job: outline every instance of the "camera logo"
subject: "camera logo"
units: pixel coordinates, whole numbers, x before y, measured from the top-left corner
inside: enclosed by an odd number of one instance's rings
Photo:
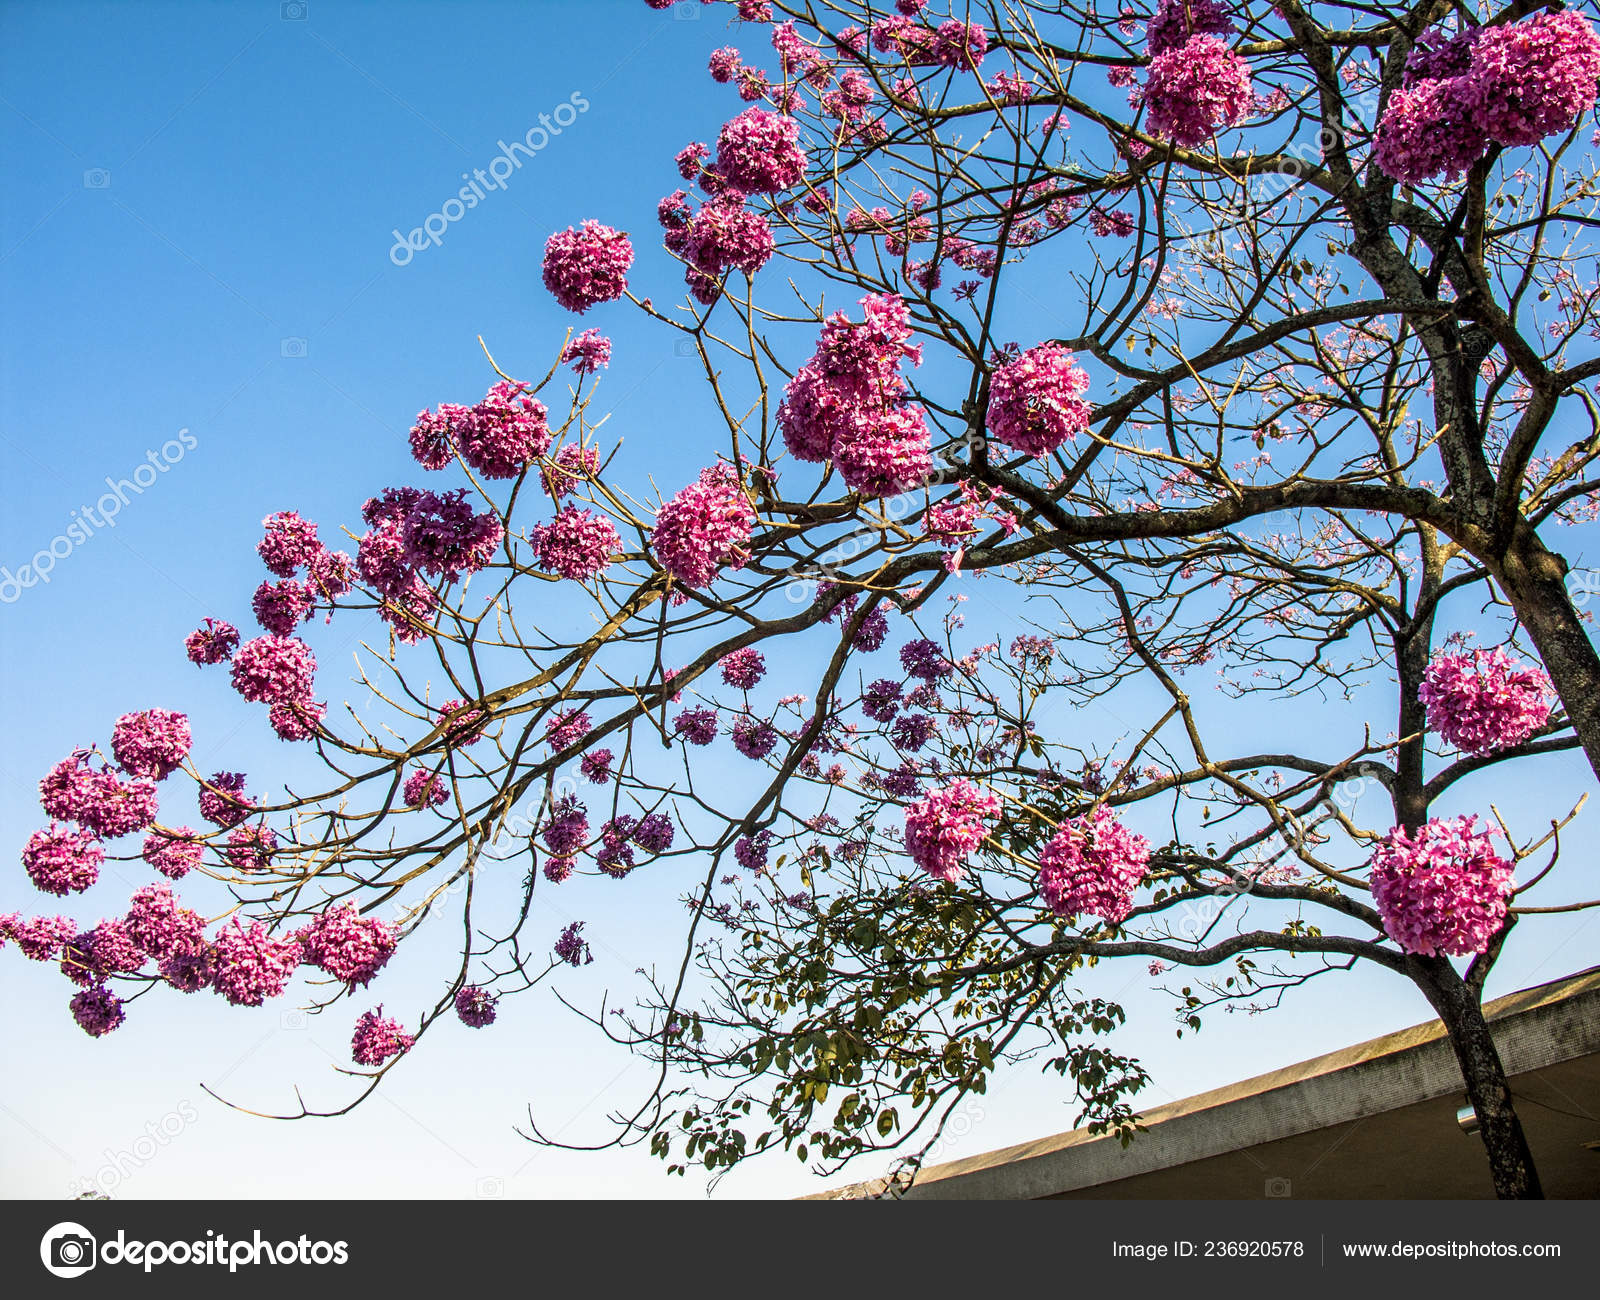
[[[108,189],[111,184],[111,174],[109,170],[99,167],[87,169],[83,174],[83,186],[87,189]]]
[[[282,358],[301,359],[308,357],[308,340],[302,337],[289,337],[281,340],[280,347],[280,354]]]
[[[93,1269],[97,1261],[97,1242],[81,1224],[64,1222],[51,1227],[45,1234],[41,1242],[40,1252],[43,1265],[53,1275],[64,1278],[75,1278]]]
[[[1292,1185],[1290,1179],[1278,1177],[1266,1179],[1265,1186],[1265,1197],[1270,1198],[1290,1198],[1292,1194]]]

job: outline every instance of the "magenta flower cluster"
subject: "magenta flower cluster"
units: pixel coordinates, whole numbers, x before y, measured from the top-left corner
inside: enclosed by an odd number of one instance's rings
[[[469,985],[460,989],[455,996],[454,1005],[458,1018],[466,1025],[473,1028],[487,1027],[496,1020],[498,998],[481,986]]]
[[[716,166],[728,183],[743,193],[775,193],[792,188],[803,178],[807,164],[806,154],[799,144],[799,123],[792,117],[753,106],[724,124],[718,138]]]
[[[1074,362],[1072,352],[1055,343],[1042,343],[996,369],[991,377],[986,425],[997,441],[1031,456],[1044,456],[1089,427],[1090,406],[1081,396],[1089,386],[1088,374]]]
[[[740,569],[749,556],[743,545],[750,537],[757,519],[735,469],[724,462],[703,469],[697,479],[660,507],[651,537],[651,547],[658,563],[684,585],[695,589],[710,586],[725,565]]]
[[[991,791],[980,788],[964,778],[958,778],[949,785],[931,792],[906,808],[904,841],[907,853],[918,866],[935,879],[952,883],[960,878],[964,864],[980,845],[991,824],[1001,814],[1000,798]]]
[[[1248,63],[1217,36],[1203,34],[1190,37],[1183,45],[1155,56],[1149,66],[1147,84],[1135,95],[1141,94],[1147,111],[1146,126],[1151,135],[1169,139],[1181,147],[1192,148],[1208,143],[1219,128],[1236,125],[1247,117],[1256,105]]]
[[[430,808],[446,802],[451,790],[440,774],[423,768],[416,768],[408,776],[403,786],[402,797],[407,806],[414,809]]]
[[[591,510],[568,507],[559,511],[549,523],[535,526],[531,537],[538,567],[568,579],[585,582],[595,578],[609,566],[611,558],[621,547],[620,536],[610,518]]]
[[[1551,684],[1543,669],[1519,665],[1501,646],[1494,649],[1436,655],[1429,663],[1417,694],[1427,710],[1428,725],[1448,743],[1470,754],[1487,754],[1522,743],[1549,719]]]
[[[279,996],[285,989],[302,960],[302,947],[297,938],[275,939],[257,919],[244,928],[236,917],[220,930],[212,946],[215,968],[213,986],[230,1004],[242,1006],[261,1006],[266,999]]]
[[[566,344],[561,355],[561,362],[570,364],[579,376],[596,373],[600,368],[609,366],[613,346],[609,339],[601,334],[598,329],[591,328],[580,333]]]
[[[595,305],[620,298],[627,289],[626,274],[633,261],[634,251],[627,235],[590,218],[579,226],[552,235],[547,241],[543,261],[543,282],[563,308],[581,315]]]
[[[297,934],[305,961],[319,968],[351,988],[367,985],[393,954],[398,944],[398,936],[392,926],[378,918],[360,916],[353,904],[347,903],[321,913]]]
[[[1511,863],[1495,854],[1491,838],[1496,832],[1478,829],[1475,815],[1430,820],[1411,835],[1398,826],[1377,846],[1372,856],[1368,882],[1387,934],[1407,952],[1428,956],[1465,956],[1483,952],[1504,923],[1513,882]]]
[[[1132,911],[1132,894],[1149,869],[1150,848],[1147,840],[1123,826],[1103,803],[1090,814],[1063,822],[1039,855],[1039,892],[1055,915],[1069,918],[1088,913],[1116,925]]]
[[[920,346],[909,344],[912,332],[909,308],[900,296],[887,294],[863,297],[864,321],[852,322],[840,311],[826,321],[814,356],[789,380],[777,417],[788,451],[799,460],[817,462],[832,458],[849,488],[866,496],[892,495],[922,484],[931,472],[930,436],[921,407],[903,400],[909,385],[899,366],[906,357],[920,365]]]
[[[358,1018],[352,1039],[352,1060],[359,1065],[375,1067],[392,1057],[405,1053],[415,1044],[414,1036],[407,1032],[398,1020],[383,1017],[381,1003],[376,1009],[365,1012]]]
[[[444,402],[436,409],[419,412],[409,438],[413,456],[425,469],[440,470],[449,465],[455,454],[480,475],[490,479],[510,479],[518,477],[530,463],[547,452],[552,439],[546,405],[528,393],[524,385],[503,380],[495,384],[481,401],[470,407]]]
[[[1423,35],[1408,60],[1402,86],[1391,95],[1377,130],[1375,157],[1378,166],[1395,180],[1411,183],[1438,176],[1454,178],[1482,159],[1492,146],[1525,147],[1567,129],[1595,103],[1600,77],[1600,40],[1589,21],[1575,10],[1539,13],[1518,22],[1466,28],[1449,38],[1439,28]]]

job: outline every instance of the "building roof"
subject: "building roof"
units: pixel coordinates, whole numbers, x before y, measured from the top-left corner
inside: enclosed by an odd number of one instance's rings
[[[1465,1100],[1457,1064],[1441,1023],[1435,1020],[1149,1110],[1130,1145],[1078,1129],[924,1169],[904,1195],[908,1199],[1156,1198],[1219,1199],[1288,1196],[1324,1199],[1384,1197],[1472,1198],[1493,1196],[1481,1143],[1457,1126],[1456,1111]],[[1485,1006],[1547,1196],[1600,1196],[1600,967],[1496,999]],[[818,1194],[822,1200],[883,1196],[886,1180],[877,1179]]]

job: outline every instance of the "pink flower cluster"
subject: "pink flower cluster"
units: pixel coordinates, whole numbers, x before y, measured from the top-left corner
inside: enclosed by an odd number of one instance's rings
[[[52,819],[76,822],[96,836],[112,839],[145,828],[154,821],[157,809],[156,790],[151,782],[140,780],[124,783],[109,769],[94,769],[89,766],[90,751],[79,750],[53,767],[39,785],[41,805]]]
[[[1369,884],[1386,932],[1406,951],[1427,956],[1465,956],[1483,952],[1504,923],[1513,882],[1511,864],[1494,852],[1491,837],[1499,832],[1477,829],[1477,817],[1469,816],[1429,820],[1413,836],[1397,826],[1378,844],[1372,857]]]
[[[494,511],[475,512],[468,503],[465,488],[443,493],[421,492],[400,526],[399,538],[405,562],[419,572],[453,582],[465,574],[476,573],[491,563],[504,537],[504,528]]]
[[[807,164],[806,154],[799,144],[799,123],[793,118],[754,106],[724,124],[718,138],[716,166],[727,183],[743,193],[777,193],[797,185],[803,178]]]
[[[301,962],[303,948],[296,938],[274,939],[259,920],[252,920],[246,930],[235,916],[217,935],[212,950],[216,965],[212,987],[232,1005],[261,1006],[267,998],[281,995]]]
[[[753,277],[773,255],[776,246],[771,229],[761,214],[749,208],[742,193],[733,188],[714,195],[695,212],[682,189],[663,199],[657,209],[667,249],[685,261],[685,279],[697,301],[710,307],[721,296],[723,276],[732,269]],[[702,175],[702,183],[714,176],[720,178],[720,171],[708,170]]]
[[[420,411],[409,437],[414,458],[428,470],[443,470],[458,453],[464,462],[486,479],[512,479],[520,475],[530,462],[545,454],[551,444],[547,407],[520,384],[500,380],[481,401],[470,407],[444,402],[437,409]],[[578,355],[598,358],[602,365],[609,357],[609,343],[590,330],[571,342],[562,359],[578,344],[588,341]],[[599,348],[591,334],[604,346],[604,356],[599,356]]]
[[[574,486],[594,476],[600,468],[599,449],[593,446],[584,447],[576,443],[567,443],[541,469],[541,485],[548,496],[557,501],[572,490]]]
[[[248,641],[235,652],[230,666],[233,687],[246,700],[271,704],[294,703],[310,699],[317,662],[311,648],[298,638],[267,635]]]
[[[366,986],[393,954],[398,944],[398,936],[392,927],[380,919],[360,916],[353,904],[347,903],[323,912],[296,934],[305,960],[350,987]]]
[[[536,526],[531,535],[538,567],[568,579],[583,582],[593,579],[608,567],[612,556],[620,549],[621,539],[611,519],[590,510],[569,507],[558,512],[550,523]]]
[[[905,848],[912,860],[928,874],[938,880],[952,883],[960,878],[964,864],[980,845],[992,822],[1001,814],[1001,802],[997,795],[962,778],[958,778],[949,785],[930,793],[907,807],[905,815]]]
[[[1140,92],[1147,110],[1146,127],[1152,135],[1173,140],[1179,146],[1191,148],[1206,144],[1220,127],[1238,125],[1254,108],[1255,100],[1248,63],[1215,35],[1194,35],[1184,44],[1154,57],[1150,63],[1147,83]]]
[[[206,618],[202,627],[189,634],[185,640],[187,658],[198,665],[210,665],[228,660],[241,639],[238,630],[231,624],[223,621]]]
[[[611,341],[597,330],[592,328],[582,332],[568,342],[564,348],[560,358],[563,363],[570,363],[580,376],[595,373],[601,368],[608,367],[612,349]]]
[[[848,487],[869,497],[903,492],[923,482],[931,471],[930,436],[921,407],[902,401],[909,385],[899,366],[906,357],[920,365],[920,346],[909,344],[912,332],[909,308],[900,296],[889,294],[863,297],[864,321],[852,322],[840,311],[825,322],[816,353],[789,381],[777,417],[788,451],[799,460],[815,462],[833,458]]]
[[[580,228],[570,228],[551,236],[547,242],[543,262],[543,282],[563,308],[581,315],[595,305],[620,298],[627,289],[626,273],[633,262],[634,252],[628,236],[593,219],[582,221]]]
[[[202,817],[216,826],[226,829],[237,825],[248,817],[255,802],[243,792],[247,780],[242,773],[216,772],[210,777],[198,796],[199,809]]]
[[[1071,918],[1088,912],[1114,925],[1124,920],[1132,909],[1132,894],[1149,869],[1149,841],[1124,827],[1103,803],[1092,814],[1064,822],[1039,854],[1039,886],[1042,897],[1056,915]]]
[[[205,846],[186,825],[169,831],[156,831],[147,836],[142,845],[141,857],[154,869],[170,879],[180,879],[202,862]]]
[[[1470,754],[1487,754],[1522,743],[1549,719],[1551,684],[1543,669],[1519,665],[1502,647],[1465,653],[1436,655],[1429,663],[1417,695],[1427,709],[1428,725],[1452,745]]]
[[[41,891],[58,896],[85,890],[95,883],[104,860],[104,851],[95,836],[87,829],[71,830],[52,821],[48,828],[34,832],[24,847],[22,861],[29,877]]]
[[[1073,353],[1056,343],[1042,343],[996,369],[991,377],[986,426],[998,441],[1034,457],[1046,455],[1088,428],[1091,411],[1081,396],[1089,386],[1088,374],[1074,362]]]
[[[1568,130],[1581,114],[1593,106],[1600,83],[1600,39],[1587,19],[1575,10],[1538,13],[1518,22],[1466,28],[1448,39],[1438,28],[1422,37],[1408,61],[1402,87],[1392,94],[1378,126],[1375,160],[1384,173],[1408,184],[1441,175],[1454,178],[1482,158],[1492,146],[1527,147],[1550,135]]]
[[[356,1064],[373,1067],[378,1066],[391,1057],[405,1053],[415,1044],[414,1036],[407,1032],[398,1020],[383,1017],[381,1003],[376,1009],[367,1011],[358,1020],[352,1037],[352,1059]]]
[[[765,659],[757,648],[750,646],[733,651],[721,661],[720,670],[724,682],[731,687],[744,691],[753,690],[766,673]]]
[[[1235,24],[1226,5],[1219,0],[1160,0],[1156,13],[1146,24],[1147,51],[1152,58],[1182,47],[1193,35],[1225,36],[1235,31]]]
[[[709,586],[726,564],[740,569],[749,556],[742,545],[749,540],[757,518],[733,467],[723,462],[703,469],[696,482],[685,487],[660,507],[650,541],[657,562],[680,582],[693,589]]]
[[[414,809],[438,806],[449,798],[450,788],[439,773],[432,772],[425,768],[416,768],[408,776],[403,787],[402,796],[407,806]]]

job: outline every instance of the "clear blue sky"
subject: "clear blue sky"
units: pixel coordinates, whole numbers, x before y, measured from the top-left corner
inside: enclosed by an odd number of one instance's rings
[[[480,396],[490,379],[474,338],[481,333],[508,372],[542,372],[569,321],[538,283],[542,242],[551,231],[592,215],[634,232],[641,256],[632,281],[675,299],[679,271],[654,245],[654,202],[677,184],[671,155],[742,107],[703,75],[707,52],[732,40],[719,12],[689,22],[629,0],[582,3],[385,3],[231,4],[49,2],[0,5],[0,171],[8,178],[0,229],[4,315],[0,564],[14,572],[104,493],[185,429],[193,441],[115,520],[57,561],[49,580],[0,605],[4,747],[0,754],[0,853],[12,864],[41,817],[34,784],[52,763],[133,707],[173,707],[195,716],[199,766],[264,773],[284,759],[256,713],[182,659],[181,637],[208,613],[240,617],[261,574],[253,549],[264,514],[291,507],[330,526],[354,522],[362,498],[415,476],[403,435],[420,407]],[[92,1042],[71,1022],[59,973],[0,955],[0,1195],[53,1197],[97,1176],[119,1196],[445,1196],[700,1195],[704,1180],[670,1178],[642,1151],[589,1157],[538,1150],[511,1132],[531,1101],[547,1128],[574,1139],[605,1135],[604,1114],[630,1104],[647,1076],[539,991],[513,1004],[492,1031],[436,1032],[369,1104],[347,1119],[280,1124],[228,1112],[200,1091],[202,1081],[255,1109],[291,1107],[295,1083],[321,1104],[343,1095],[328,1066],[348,1059],[347,1021],[302,1026],[279,1005],[243,1013],[207,996],[144,998],[119,1032]],[[1382,973],[1312,987],[1271,1018],[1217,1017],[1197,1041],[1175,1042],[1163,999],[1129,966],[1115,978],[1136,1019],[1120,1043],[1155,1069],[1158,1103],[1426,1018],[1420,995]],[[604,399],[630,448],[630,472],[684,480],[709,456],[709,406],[667,332],[616,306],[591,317],[616,343]],[[658,938],[661,908],[680,918],[673,882],[635,889],[589,880],[542,906],[541,929],[588,917],[598,960],[560,985],[579,1000],[628,987],[634,967],[674,955]],[[423,224],[463,182],[576,93],[589,105],[576,122],[403,268],[390,258],[394,234]],[[1048,1080],[1022,1070],[974,1105],[950,1156],[1069,1127],[1073,1113]],[[1501,992],[1585,966],[1594,935],[1580,920],[1548,926],[1538,944],[1514,944],[1492,991]],[[730,1177],[721,1195],[797,1195],[817,1184],[782,1157]],[[377,992],[408,1012],[436,987],[425,943],[383,979]],[[1580,761],[1555,759],[1537,788],[1506,793],[1550,812],[1588,779]],[[142,877],[124,868],[77,903],[81,920],[117,909]],[[319,658],[334,666],[370,628],[350,620],[316,632]],[[16,866],[0,874],[0,912],[45,904]]]

